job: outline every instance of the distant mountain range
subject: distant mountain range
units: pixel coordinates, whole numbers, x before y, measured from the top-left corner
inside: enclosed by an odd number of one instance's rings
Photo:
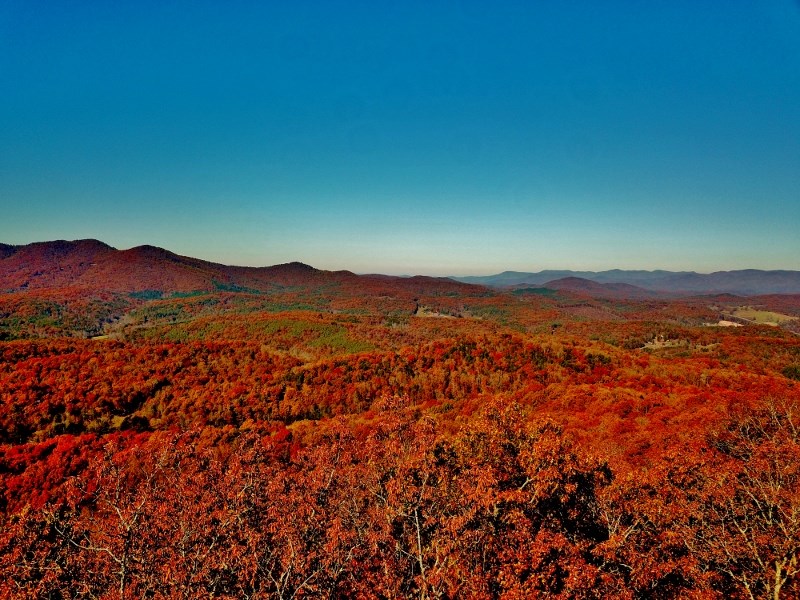
[[[702,274],[692,272],[607,270],[599,272],[587,271],[549,270],[533,273],[509,271],[489,276],[443,278],[416,276],[357,275],[349,271],[325,271],[297,262],[265,267],[229,266],[180,255],[152,246],[141,246],[125,250],[118,250],[98,240],[89,240],[40,242],[23,245],[0,244],[0,292],[70,288],[75,290],[129,293],[184,293],[202,291],[239,291],[270,292],[291,287],[316,288],[324,286],[345,286],[353,293],[388,294],[399,292],[414,294],[482,293],[474,285],[498,288],[545,288],[597,297],[644,298],[662,294],[683,295],[728,293],[742,295],[785,294],[800,293],[800,271],[766,271],[753,269]]]
[[[800,293],[800,271],[786,270],[760,270],[752,269],[716,272],[705,274],[688,271],[676,272],[661,270],[650,271],[614,269],[600,272],[588,271],[548,270],[537,272],[524,272],[510,271],[488,276],[452,277],[458,281],[498,288],[531,287],[536,286],[590,293],[604,291],[619,296],[639,297],[651,292],[675,294],[705,294],[728,293],[742,295],[778,294]],[[634,288],[615,288],[607,286],[634,286]],[[590,281],[601,286],[591,286]]]
[[[150,295],[207,291],[236,291],[271,292],[294,288],[316,289],[333,286],[345,287],[352,293],[387,294],[402,293],[406,295],[423,294],[438,295],[452,293],[486,293],[486,288],[457,282],[448,278],[418,277],[403,278],[380,275],[357,275],[348,271],[325,271],[297,262],[265,267],[229,266],[179,255],[158,247],[141,246],[125,250],[118,250],[98,240],[88,240],[40,242],[17,246],[0,244],[0,293],[9,292],[69,289],[84,293],[97,292],[139,293]]]

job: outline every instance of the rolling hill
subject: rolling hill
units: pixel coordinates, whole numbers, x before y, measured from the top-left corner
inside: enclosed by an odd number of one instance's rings
[[[628,299],[651,298],[660,295],[656,292],[626,283],[602,283],[579,277],[567,277],[543,283],[543,288],[589,296],[595,298],[622,299]]]

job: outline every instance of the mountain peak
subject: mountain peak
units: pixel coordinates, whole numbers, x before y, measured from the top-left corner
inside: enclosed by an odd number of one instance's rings
[[[298,270],[302,270],[311,272],[312,271],[316,271],[317,269],[305,263],[297,261],[292,261],[292,262],[276,265],[276,267],[290,268]]]
[[[162,257],[168,255],[173,255],[173,253],[163,248],[151,245],[140,245],[122,251],[129,254],[145,256],[158,256]]]

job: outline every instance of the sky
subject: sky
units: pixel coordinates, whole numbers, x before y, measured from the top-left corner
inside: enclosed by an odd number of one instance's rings
[[[800,269],[800,2],[792,0],[546,1],[236,1],[69,1],[3,0],[0,4],[0,242],[18,244],[44,240],[96,238],[122,249],[147,243],[219,263],[260,266],[299,260],[319,268],[395,274],[469,275],[513,270],[634,268],[709,271],[743,268]]]

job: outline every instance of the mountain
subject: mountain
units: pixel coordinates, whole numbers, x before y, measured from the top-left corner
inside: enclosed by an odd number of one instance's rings
[[[718,292],[748,295],[771,294],[788,294],[800,292],[800,271],[779,270],[767,271],[751,269],[746,270],[722,271],[706,274],[689,273],[685,274],[674,274],[652,283],[652,288],[658,287],[677,291],[696,292]]]
[[[524,285],[531,286],[539,286],[547,282],[570,277],[577,277],[589,279],[597,273],[589,272],[565,270],[546,270],[536,273],[532,273],[513,271],[505,271],[496,275],[480,276],[450,277],[453,279],[464,282],[495,287],[511,287]]]
[[[543,283],[543,288],[571,292],[577,294],[586,295],[596,298],[627,299],[635,299],[654,297],[659,293],[636,286],[624,283],[602,283],[579,277],[571,276]]]
[[[70,289],[84,293],[99,292],[140,293],[185,293],[201,291],[239,291],[268,292],[296,287],[319,288],[327,286],[345,286],[361,293],[390,295],[399,291],[409,294],[486,293],[486,289],[444,278],[422,277],[403,278],[378,275],[359,276],[348,271],[323,271],[299,262],[263,267],[229,266],[184,256],[153,246],[141,246],[125,250],[118,250],[98,240],[69,241],[59,240],[18,246],[0,244],[0,292]]]
[[[752,269],[716,272],[708,274],[692,272],[676,272],[661,270],[650,271],[634,270],[629,271],[616,269],[598,272],[590,271],[548,270],[532,273],[509,271],[487,276],[452,277],[459,281],[499,288],[526,286],[545,286],[549,282],[562,280],[568,278],[577,278],[603,284],[622,284],[631,285],[649,291],[684,295],[728,293],[741,295],[784,294],[800,293],[800,271],[788,270],[774,270],[768,271]]]
[[[98,240],[85,240],[69,241],[59,240],[51,242],[39,242],[17,247],[0,262],[0,289],[7,291],[56,289],[67,287],[83,289],[122,292],[135,292],[147,290],[178,291],[183,292],[209,288],[214,277],[221,274],[215,265],[179,256],[159,248],[144,246],[120,251]]]
[[[266,292],[295,287],[345,286],[355,292],[376,295],[391,295],[402,291],[407,294],[487,293],[474,285],[507,288],[533,286],[613,298],[642,298],[653,292],[688,295],[729,293],[741,295],[783,294],[800,293],[800,271],[767,271],[751,269],[703,274],[692,272],[607,270],[599,272],[560,270],[547,270],[536,273],[508,271],[492,276],[451,278],[418,277],[396,277],[381,275],[356,275],[348,271],[323,271],[298,262],[266,267],[229,266],[179,255],[162,248],[144,245],[121,251],[100,241],[90,240],[38,242],[20,246],[0,244],[0,292],[70,288],[82,292],[100,291],[126,293],[186,293],[200,291],[243,291]]]

